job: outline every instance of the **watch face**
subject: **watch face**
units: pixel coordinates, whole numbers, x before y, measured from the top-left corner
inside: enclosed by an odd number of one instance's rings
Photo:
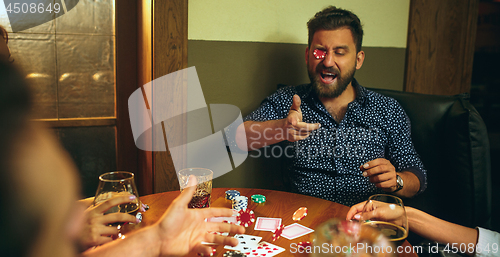
[[[402,178],[398,175],[397,176],[397,183],[399,188],[402,188],[403,186],[403,182]]]

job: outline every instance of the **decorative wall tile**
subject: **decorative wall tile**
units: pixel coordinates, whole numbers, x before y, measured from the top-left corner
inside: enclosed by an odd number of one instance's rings
[[[58,35],[56,40],[58,80],[59,114],[59,118],[88,117],[104,117],[114,116],[114,36],[64,35]]]
[[[67,14],[60,17],[55,20],[57,33],[74,34],[89,34],[110,35],[114,35],[114,1],[110,0],[80,0],[74,9],[68,12]]]
[[[9,33],[9,45],[14,62],[22,71],[25,75],[29,84],[33,88],[34,96],[34,112],[35,118],[57,118],[57,96],[55,42],[55,36],[52,34],[39,34]]]

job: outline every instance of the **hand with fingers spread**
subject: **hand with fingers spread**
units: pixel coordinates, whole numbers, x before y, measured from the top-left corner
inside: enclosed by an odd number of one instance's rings
[[[113,240],[111,236],[115,236],[118,235],[119,231],[116,227],[107,225],[114,223],[139,223],[135,216],[125,213],[117,213],[103,214],[108,210],[118,205],[128,203],[136,199],[136,195],[123,195],[121,196],[111,198],[95,206],[88,207],[85,213],[85,220],[79,240],[79,246],[82,251],[94,246],[102,245]]]
[[[301,103],[301,99],[298,95],[294,95],[293,98],[291,107],[287,117],[285,120],[285,129],[287,133],[288,137],[288,141],[293,142],[307,138],[311,133],[313,131],[319,129],[321,125],[318,123],[307,123],[302,121],[303,119],[302,112],[300,108]]]
[[[375,186],[382,189],[387,192],[394,192],[397,188],[397,179],[396,175],[397,175],[395,168],[389,160],[383,158],[379,158],[368,162],[360,166],[360,170],[363,171],[363,176],[369,177],[370,182],[375,184]]]
[[[174,200],[157,224],[159,236],[162,243],[160,250],[161,255],[176,256],[182,256],[192,251],[206,255],[211,255],[212,249],[208,246],[202,245],[201,242],[205,242],[226,245],[235,246],[239,243],[235,238],[208,233],[208,231],[221,232],[237,233],[241,234],[245,231],[244,227],[226,223],[205,222],[206,218],[221,216],[233,216],[233,210],[225,208],[188,209],[188,204],[195,190],[196,180],[193,176],[190,177],[188,187],[184,189],[180,196]]]

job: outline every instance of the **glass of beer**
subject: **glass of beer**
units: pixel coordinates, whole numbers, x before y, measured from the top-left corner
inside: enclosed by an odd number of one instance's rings
[[[99,177],[99,183],[94,200],[94,206],[111,198],[123,195],[135,195],[136,199],[128,203],[114,206],[104,213],[114,213],[118,212],[127,213],[131,214],[135,216],[141,205],[138,194],[134,179],[134,174],[130,172],[122,171],[117,171],[115,172],[110,172],[103,174]]]
[[[364,225],[376,228],[397,245],[401,245],[408,236],[408,224],[406,212],[402,200],[396,196],[383,194],[378,194],[370,197],[366,203],[361,214],[360,222]]]
[[[196,189],[194,194],[189,204],[188,203],[188,208],[206,208],[210,207],[211,194],[212,190],[212,185],[213,173],[210,169],[200,168],[187,168],[182,170],[178,172],[178,177],[181,193],[187,186],[191,175],[195,177],[197,181]]]

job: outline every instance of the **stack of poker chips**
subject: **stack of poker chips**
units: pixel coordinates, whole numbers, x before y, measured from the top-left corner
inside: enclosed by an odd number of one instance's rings
[[[236,196],[232,201],[232,209],[238,211],[242,210],[246,210],[248,206],[248,198],[245,196]]]
[[[225,199],[228,200],[232,201],[236,196],[240,196],[240,192],[236,190],[227,190],[225,193]]]
[[[254,203],[265,203],[266,201],[266,197],[264,195],[256,194],[257,195],[252,195],[251,198]]]

